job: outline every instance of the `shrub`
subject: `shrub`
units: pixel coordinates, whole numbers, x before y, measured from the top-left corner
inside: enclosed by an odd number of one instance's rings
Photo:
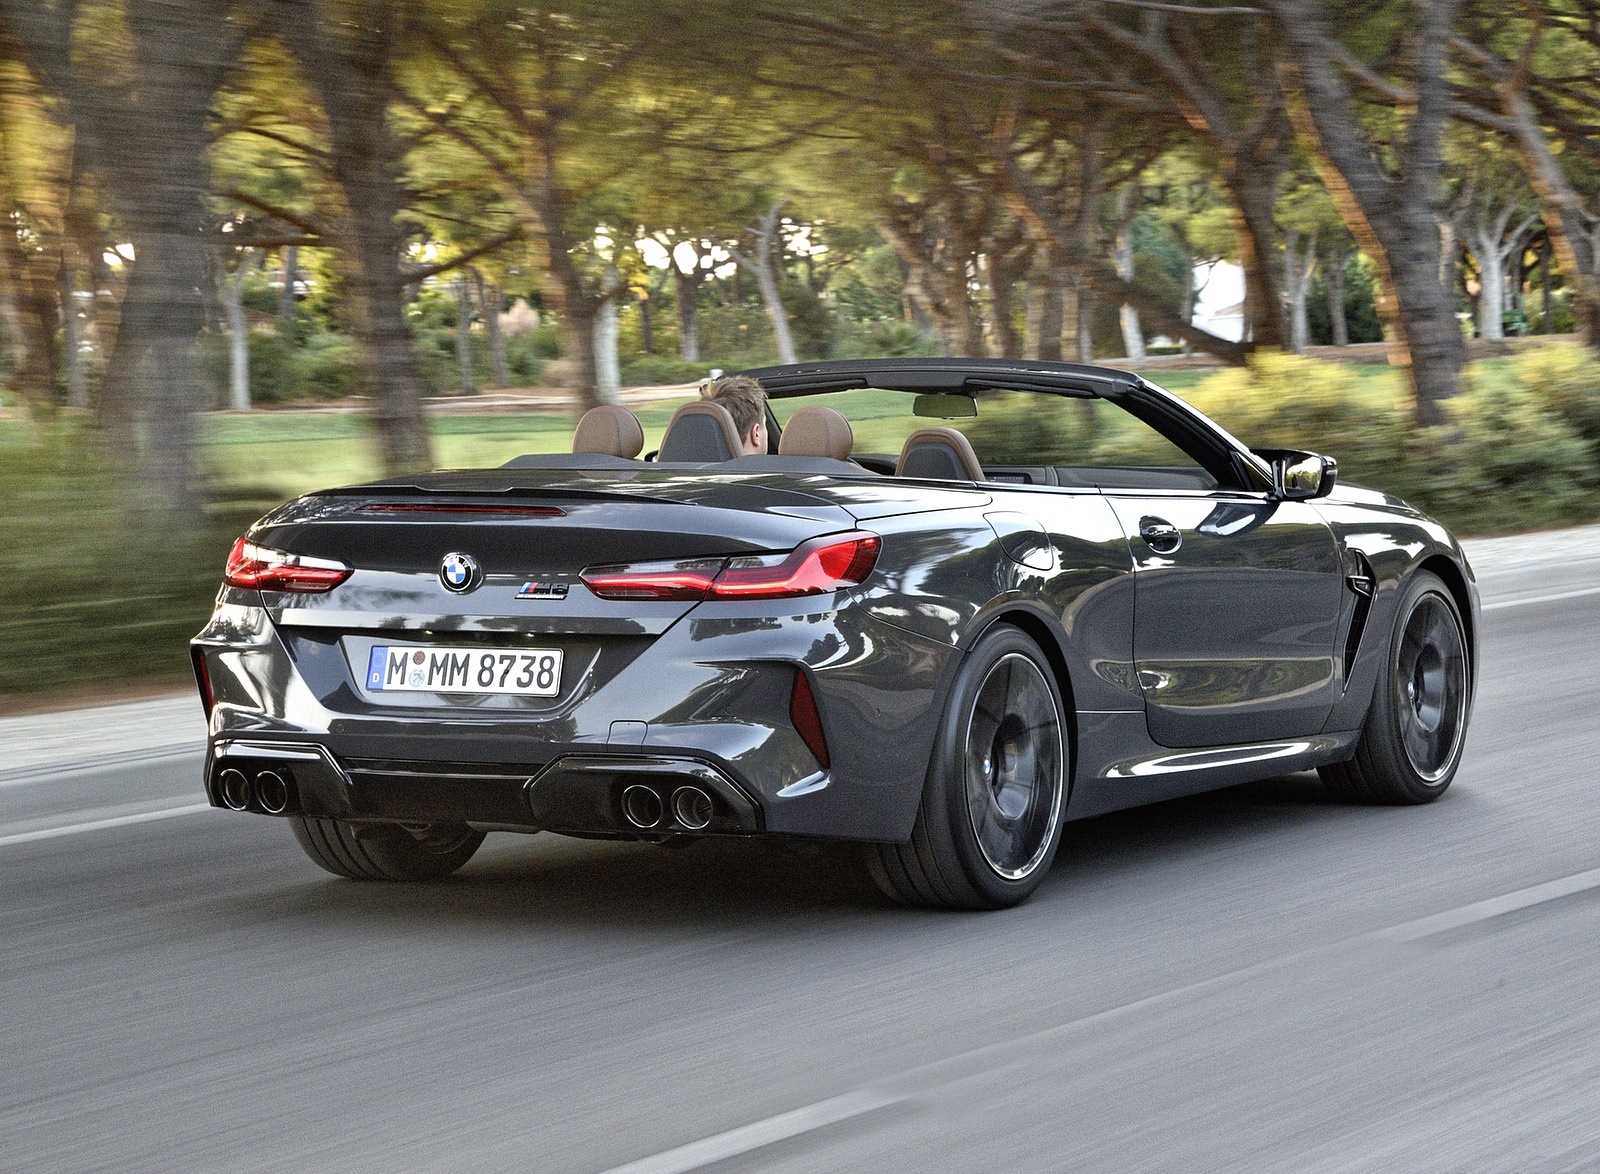
[[[1248,367],[1226,370],[1201,380],[1185,398],[1251,447],[1295,448],[1322,452],[1339,460],[1343,478],[1404,495],[1420,484],[1408,457],[1416,440],[1408,411],[1393,396],[1371,386],[1371,380],[1354,377],[1351,366],[1278,353],[1263,352],[1253,356]]]
[[[65,423],[45,431],[40,442],[9,447],[0,469],[0,693],[36,693],[94,681],[182,680],[188,672],[187,642],[209,613],[229,544],[260,511],[257,505],[213,515],[197,534],[162,532],[159,541],[160,557],[144,559],[136,575],[106,575],[107,553],[131,545],[148,545],[150,521],[127,507],[128,493],[103,475],[101,462],[84,458],[94,450],[90,430]]]
[[[1449,403],[1448,410],[1456,429],[1433,430],[1426,462],[1430,475],[1412,499],[1465,533],[1502,533],[1544,525],[1567,524],[1595,517],[1594,488],[1600,485],[1600,468],[1584,439],[1549,406],[1541,393],[1517,381],[1487,383]]]
[[[622,385],[629,386],[656,384],[674,384],[694,382],[705,378],[713,367],[722,366],[729,370],[734,369],[723,364],[705,361],[689,361],[666,355],[642,355],[624,360],[621,369]]]
[[[1591,349],[1575,343],[1559,343],[1533,347],[1516,356],[1510,364],[1513,377],[1537,396],[1549,410],[1558,416],[1591,445],[1596,459],[1600,461],[1600,358]]]

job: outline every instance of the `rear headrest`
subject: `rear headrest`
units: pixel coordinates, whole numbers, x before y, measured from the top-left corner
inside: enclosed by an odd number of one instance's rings
[[[613,405],[602,405],[590,409],[582,416],[573,434],[572,453],[592,453],[628,458],[637,457],[644,445],[644,435],[642,427],[636,416],[626,408]]]
[[[836,410],[823,406],[809,406],[798,409],[782,430],[778,451],[781,456],[823,457],[838,460],[847,460],[853,445],[853,432],[846,418]]]
[[[985,475],[969,440],[956,429],[945,427],[926,427],[913,432],[905,441],[896,470],[896,476],[948,480],[984,481]]]
[[[679,408],[668,424],[657,458],[658,462],[719,462],[733,459],[743,453],[743,445],[732,417],[726,408],[712,401],[701,400],[688,403]]]

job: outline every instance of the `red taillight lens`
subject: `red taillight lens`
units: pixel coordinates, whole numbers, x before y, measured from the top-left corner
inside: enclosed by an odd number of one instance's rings
[[[584,570],[580,577],[595,595],[605,599],[666,601],[677,600],[700,600],[706,598],[717,575],[725,563],[720,559],[686,562],[668,562],[592,568]]]
[[[268,591],[279,591],[303,593],[324,593],[339,585],[352,574],[352,568],[339,562],[296,555],[259,546],[241,536],[230,551],[223,580],[230,586]]]
[[[864,582],[875,565],[882,542],[878,535],[856,533],[810,540],[786,555],[588,568],[580,574],[583,581],[598,597],[616,600],[772,599],[825,593]]]
[[[858,584],[871,573],[881,547],[881,539],[875,535],[860,533],[812,540],[801,545],[775,565],[742,565],[746,560],[734,559],[713,584],[711,596],[719,598],[767,599],[819,594]]]

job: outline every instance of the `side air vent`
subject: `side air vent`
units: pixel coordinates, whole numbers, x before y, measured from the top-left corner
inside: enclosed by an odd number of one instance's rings
[[[1348,684],[1350,674],[1370,613],[1372,600],[1376,589],[1376,577],[1365,555],[1357,551],[1348,551],[1345,556],[1347,588],[1356,596],[1343,653],[1341,669],[1344,681]]]

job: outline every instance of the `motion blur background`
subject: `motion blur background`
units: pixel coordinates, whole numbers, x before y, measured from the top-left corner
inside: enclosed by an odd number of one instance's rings
[[[1466,533],[1501,533],[1600,517],[1600,35],[1595,1],[1168,4],[1145,0],[888,0],[796,6],[753,0],[528,3],[511,0],[7,0],[0,4],[0,194],[11,222],[0,249],[0,705],[57,692],[108,697],[123,683],[180,682],[229,540],[275,500],[326,484],[564,447],[575,412],[618,397],[639,409],[652,436],[707,371],[799,359],[946,354],[1120,362],[1150,373],[1252,443],[1327,450],[1350,478],[1402,493]],[[1009,433],[1026,450],[1033,420]]]

